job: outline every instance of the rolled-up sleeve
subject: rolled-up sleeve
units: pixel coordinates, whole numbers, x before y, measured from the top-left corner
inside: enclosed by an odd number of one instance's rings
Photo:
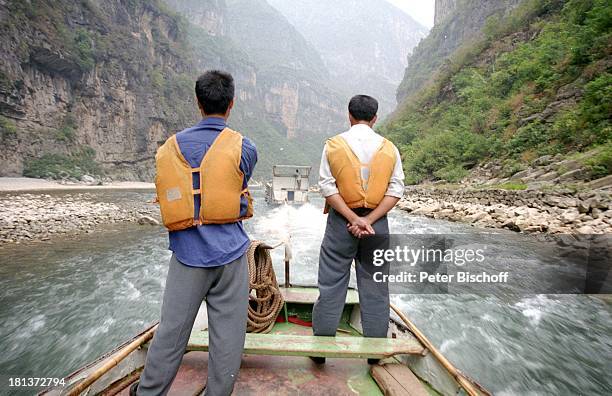
[[[319,177],[319,184],[320,191],[323,197],[327,197],[338,193],[337,185],[336,184],[336,180],[332,174],[327,157],[326,148],[325,146],[323,150],[320,166]]]
[[[404,175],[401,157],[398,149],[395,147],[396,156],[396,160],[394,169],[390,180],[388,188],[385,195],[400,198],[402,198],[404,193]]]

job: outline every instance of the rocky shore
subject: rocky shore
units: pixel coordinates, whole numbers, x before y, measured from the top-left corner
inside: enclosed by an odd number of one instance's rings
[[[406,189],[405,195],[398,207],[415,215],[421,215],[433,218],[470,223],[476,226],[492,228],[506,228],[514,231],[528,233],[544,233],[559,234],[566,233],[597,234],[612,233],[612,202],[610,192],[602,190],[592,190],[584,192],[549,192],[533,190],[514,190],[457,188],[434,186],[414,186]]]
[[[97,201],[93,194],[84,192],[74,192],[60,195],[53,195],[42,193],[11,193],[0,196],[0,244],[48,240],[57,235],[68,235],[93,232],[98,225],[125,222],[138,222],[142,224],[158,224],[159,211],[156,205],[146,202],[134,202],[114,203]]]
[[[20,191],[29,192],[56,191],[75,190],[84,191],[117,190],[121,189],[130,190],[154,190],[155,187],[153,183],[130,181],[113,181],[109,179],[99,180],[88,176],[84,176],[81,181],[75,180],[51,180],[22,177],[0,177],[0,192],[15,192]]]

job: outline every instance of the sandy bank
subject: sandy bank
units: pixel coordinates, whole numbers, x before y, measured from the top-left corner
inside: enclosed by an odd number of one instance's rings
[[[42,191],[79,190],[89,191],[94,190],[103,190],[108,189],[153,190],[155,187],[153,183],[137,182],[116,182],[100,185],[90,185],[82,183],[64,184],[54,181],[50,181],[42,179],[38,179],[21,177],[14,178],[10,177],[0,177],[0,192]]]

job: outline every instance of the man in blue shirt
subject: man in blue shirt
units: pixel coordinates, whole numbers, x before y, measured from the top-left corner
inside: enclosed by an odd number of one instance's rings
[[[239,369],[245,338],[248,301],[248,271],[245,252],[251,243],[240,220],[222,224],[204,224],[169,232],[170,249],[173,253],[169,268],[163,300],[160,323],[147,354],[146,364],[139,383],[132,386],[130,393],[140,395],[167,395],[181,362],[201,302],[205,299],[207,304],[209,341],[208,375],[205,395],[231,395]],[[234,102],[234,85],[232,75],[218,71],[208,71],[198,79],[195,90],[203,119],[196,125],[177,134],[176,141],[182,155],[192,168],[200,168],[204,157],[224,129]],[[257,161],[257,153],[254,144],[246,138],[242,138],[239,171],[243,176],[243,189],[245,189]],[[200,218],[201,187],[198,169],[194,169],[193,177],[194,203],[194,219]],[[248,196],[243,194],[240,198],[240,213],[237,219],[247,216]],[[214,182],[223,184],[223,179]]]

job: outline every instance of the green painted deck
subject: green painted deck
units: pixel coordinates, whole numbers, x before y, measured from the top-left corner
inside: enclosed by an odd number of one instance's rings
[[[281,286],[280,291],[287,303],[308,304],[314,304],[316,301],[319,294],[318,288],[314,287],[292,287],[287,289]],[[359,299],[357,290],[353,289],[348,289],[346,299],[346,304],[351,305],[359,304]]]
[[[310,327],[302,326],[291,323],[276,323],[275,325],[269,334],[282,334],[286,335],[307,336],[312,336],[312,328]],[[348,323],[340,322],[338,329],[337,336],[341,337],[344,336],[357,336],[361,337],[361,333],[360,333],[355,329],[351,327]]]
[[[415,354],[419,355],[423,353],[423,348],[417,341],[409,339],[371,338],[348,336],[327,337],[286,334],[262,334],[250,333],[246,335],[244,354],[295,356],[317,356],[335,358],[375,358],[380,359],[401,354]],[[197,331],[192,333],[187,347],[187,351],[208,351],[208,331]]]
[[[321,337],[313,336],[311,327],[287,323],[276,323],[271,332],[267,334],[246,333],[244,354],[287,356],[315,356],[335,358],[356,358],[360,359],[373,358],[380,359],[397,355],[408,354],[422,354],[424,350],[421,344],[414,339],[398,338],[363,338],[348,322],[348,317],[353,305],[358,304],[358,294],[356,290],[350,288],[347,293],[345,312],[336,337]],[[293,287],[288,289],[281,288],[282,293],[289,308],[289,315],[297,315],[301,320],[311,321],[311,305],[315,302],[318,296],[318,288]],[[186,351],[208,351],[208,331],[194,331],[191,335]]]

